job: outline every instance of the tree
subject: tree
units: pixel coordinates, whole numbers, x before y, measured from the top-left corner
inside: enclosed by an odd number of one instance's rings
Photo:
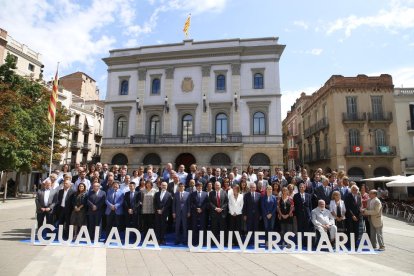
[[[8,54],[4,64],[0,66],[0,171],[9,170],[7,171],[28,172],[34,169],[41,169],[43,164],[48,164],[50,155],[50,148],[52,127],[47,118],[48,107],[51,90],[39,83],[19,76],[12,70],[16,68],[16,59],[12,56]],[[54,144],[54,159],[60,159],[60,155],[65,149],[59,142],[59,140],[65,138],[70,131],[69,121],[70,117],[68,110],[58,103],[56,115]]]

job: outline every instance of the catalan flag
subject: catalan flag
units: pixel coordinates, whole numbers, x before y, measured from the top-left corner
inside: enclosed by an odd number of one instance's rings
[[[186,21],[185,22],[184,26],[183,31],[185,34],[186,38],[188,38],[188,32],[190,27],[191,21],[191,14],[189,14]]]
[[[48,118],[51,124],[54,124],[55,122],[56,110],[57,101],[58,83],[58,71],[57,69],[55,76],[55,78],[53,82],[53,86],[51,94],[50,99],[48,110]]]

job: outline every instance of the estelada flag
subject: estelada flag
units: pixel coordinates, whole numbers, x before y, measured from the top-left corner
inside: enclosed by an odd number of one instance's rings
[[[48,119],[51,124],[54,124],[55,122],[56,110],[57,101],[58,83],[58,71],[57,69],[53,83],[53,86],[51,94],[50,99],[48,110]]]
[[[358,153],[362,152],[362,147],[360,146],[354,146],[353,145],[352,150],[354,153]]]

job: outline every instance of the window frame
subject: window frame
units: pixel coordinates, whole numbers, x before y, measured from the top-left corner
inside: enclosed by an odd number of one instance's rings
[[[226,139],[229,134],[229,116],[227,113],[223,112],[217,112],[219,113],[215,114],[214,127],[214,133],[215,141],[217,142],[221,142]],[[223,123],[224,119],[220,119],[220,131],[221,133],[219,134],[217,133],[218,125],[218,123],[217,125],[219,115],[223,115],[227,117],[225,118],[226,124],[225,123],[226,128],[226,133],[222,133],[223,127]]]
[[[128,133],[128,117],[125,115],[122,114],[118,116],[116,122],[116,137],[119,138],[123,138],[127,137]],[[121,118],[125,118],[125,122],[122,124],[121,133],[120,135],[120,130],[119,125]],[[125,131],[125,135],[121,135],[124,133]]]
[[[266,114],[264,112],[260,111],[255,111],[253,114],[252,123],[253,121],[252,134],[255,135],[265,135],[267,134],[266,121]],[[255,122],[257,118],[255,117],[257,113],[258,115],[259,113],[263,115],[263,117],[259,118],[259,131],[257,134],[255,131]],[[261,118],[263,120],[263,124],[264,130],[262,131],[260,131],[261,122]]]
[[[129,95],[129,77],[120,77],[119,80],[119,93],[117,93],[121,96],[125,96]],[[126,92],[124,92],[124,83],[126,83]]]
[[[150,93],[151,96],[157,96],[161,95],[161,91],[162,79],[161,80],[162,75],[158,74],[159,75],[151,75]],[[154,93],[154,81],[155,81],[158,80],[159,84],[158,91],[157,93]]]

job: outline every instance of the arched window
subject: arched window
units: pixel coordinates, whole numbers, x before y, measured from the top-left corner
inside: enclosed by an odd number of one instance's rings
[[[254,89],[263,89],[264,83],[263,78],[263,74],[261,73],[258,73],[254,74]]]
[[[150,122],[150,143],[157,143],[157,138],[159,137],[160,133],[160,120],[158,115],[155,115],[151,117]]]
[[[216,83],[216,90],[223,91],[225,90],[225,76],[222,74],[221,74],[217,76]]]
[[[128,80],[122,80],[120,87],[120,95],[128,95],[128,87],[129,85]]]
[[[215,126],[216,126],[215,130],[216,138],[216,142],[220,142],[226,140],[228,132],[228,124],[227,115],[223,113],[219,113],[216,117],[216,122]]]
[[[386,146],[385,131],[382,129],[378,129],[376,130],[375,131],[375,139],[376,145],[377,147],[382,146]]]
[[[144,157],[143,162],[144,165],[160,165],[161,163],[161,159],[159,155],[154,153],[149,153],[151,154],[148,154]]]
[[[151,93],[154,94],[159,94],[160,92],[160,88],[161,82],[159,78],[154,78],[152,81]]]
[[[113,157],[111,163],[113,165],[126,165],[128,164],[128,160],[127,156],[121,153],[119,153],[114,156]]]
[[[255,166],[270,166],[270,160],[268,156],[266,154],[262,153],[256,153],[250,158],[249,163],[250,165]]]
[[[355,129],[350,129],[349,132],[349,146],[351,147],[356,146],[360,146],[360,135],[359,130]]]
[[[264,113],[260,112],[256,112],[253,116],[253,135],[264,135],[266,134],[265,117]]]
[[[217,153],[213,155],[210,161],[211,165],[218,166],[227,166],[231,165],[231,160],[229,156],[227,154],[223,153]]]
[[[127,135],[127,118],[124,116],[120,116],[117,121],[117,137],[126,137]]]
[[[193,124],[193,119],[192,115],[188,114],[186,115],[184,115],[182,119],[182,139],[183,143],[188,143],[189,138],[192,134]]]

